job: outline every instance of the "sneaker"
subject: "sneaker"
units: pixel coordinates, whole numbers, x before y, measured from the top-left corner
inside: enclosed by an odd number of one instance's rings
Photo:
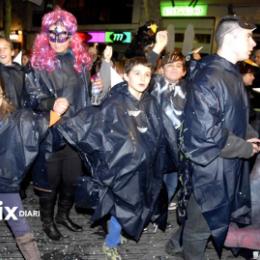
[[[113,247],[109,247],[104,244],[102,248],[102,250],[106,257],[106,260],[122,260],[122,259],[117,249],[118,248]]]
[[[128,241],[129,240],[125,237],[121,235],[120,238],[120,244],[123,245],[127,243]]]
[[[171,211],[176,210],[177,206],[178,205],[174,202],[171,202],[168,207],[168,210]]]

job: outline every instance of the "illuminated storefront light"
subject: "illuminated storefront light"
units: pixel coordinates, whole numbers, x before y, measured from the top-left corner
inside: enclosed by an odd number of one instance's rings
[[[91,38],[87,41],[90,43],[130,43],[132,39],[132,37],[131,32],[87,32],[87,33],[90,37]]]
[[[183,17],[187,16],[192,17],[203,16],[207,16],[208,6],[206,5],[201,5],[199,4],[194,7],[190,6],[187,5],[189,4],[179,3],[181,2],[176,2],[174,8],[172,5],[171,1],[164,1],[160,3],[160,9],[162,18],[163,17]]]

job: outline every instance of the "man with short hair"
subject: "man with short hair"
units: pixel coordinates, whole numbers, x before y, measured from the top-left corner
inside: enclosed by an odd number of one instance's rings
[[[204,253],[209,237],[213,239],[217,251],[220,256],[230,223],[233,222],[246,225],[250,223],[250,202],[249,173],[246,168],[245,159],[249,158],[259,151],[257,134],[250,126],[248,122],[248,103],[241,76],[235,64],[248,58],[255,45],[252,35],[255,26],[236,16],[228,16],[222,18],[217,26],[215,36],[218,47],[217,54],[206,57],[199,62],[199,64],[191,74],[192,78],[188,86],[188,93],[184,116],[182,149],[190,164],[190,183],[191,191],[187,206],[187,218],[183,226],[183,256],[185,260],[200,260],[205,259]],[[169,248],[172,243],[168,243]]]

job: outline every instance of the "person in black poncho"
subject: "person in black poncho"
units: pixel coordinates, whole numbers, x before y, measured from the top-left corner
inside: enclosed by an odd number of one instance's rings
[[[68,99],[70,106],[67,112],[67,116],[73,115],[78,111],[90,103],[90,79],[88,70],[91,63],[90,57],[83,46],[82,41],[77,32],[77,20],[72,14],[59,8],[57,8],[43,16],[41,32],[37,35],[32,49],[31,64],[32,69],[26,76],[26,89],[28,97],[26,104],[37,112],[49,110],[54,101],[57,97],[64,97]],[[81,226],[70,219],[69,215],[74,202],[74,186],[76,178],[83,173],[83,169],[81,160],[78,154],[65,140],[55,127],[48,131],[47,136],[41,145],[39,155],[34,165],[33,176],[33,182],[36,193],[39,197],[40,210],[43,229],[47,236],[53,240],[59,240],[63,237],[55,224],[63,225],[72,232],[79,232],[83,230]],[[56,203],[58,204],[57,213],[54,221],[54,215]]]
[[[5,95],[5,90],[1,82],[0,89],[0,145],[1,149],[0,164],[0,204],[3,209],[3,216],[0,217],[6,220],[15,237],[17,245],[26,260],[40,260],[40,254],[28,223],[25,217],[21,217],[19,212],[23,211],[23,205],[19,193],[20,185],[27,171],[37,155],[40,141],[44,138],[48,128],[50,126],[48,113],[38,114],[34,113],[30,110],[26,109],[15,109],[8,100]],[[68,106],[68,102],[62,98],[55,101],[53,109],[60,114],[64,113]],[[12,215],[8,214],[11,212],[6,209],[8,208],[14,210]]]
[[[166,139],[172,144],[176,142],[175,132],[164,133],[161,111],[154,98],[146,91],[151,77],[151,64],[143,57],[138,57],[127,60],[125,67],[125,81],[113,87],[109,96],[100,107],[83,109],[73,118],[63,121],[59,128],[68,141],[83,153],[88,160],[92,168],[92,180],[99,185],[100,190],[92,220],[96,221],[108,217],[108,233],[105,239],[103,250],[108,259],[121,259],[117,249],[120,242],[120,235],[122,230],[133,239],[138,240],[144,228],[151,220],[155,219],[155,207],[162,185],[163,159],[165,155],[164,146]],[[164,203],[164,208],[167,212],[167,194]],[[166,224],[166,219],[163,220],[161,227]],[[158,215],[164,211],[158,209]],[[86,184],[91,180],[87,179]]]

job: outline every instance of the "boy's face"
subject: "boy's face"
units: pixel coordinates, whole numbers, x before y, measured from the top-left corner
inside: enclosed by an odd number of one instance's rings
[[[167,80],[172,83],[178,82],[179,80],[185,76],[186,72],[185,67],[184,69],[183,62],[181,61],[174,61],[176,62],[169,63],[164,65],[163,68],[163,74],[166,79]]]
[[[124,77],[125,79],[128,83],[128,88],[130,92],[135,98],[140,99],[142,94],[147,88],[151,78],[151,68],[148,67],[141,64],[137,65],[135,65],[128,74],[124,74]]]
[[[7,66],[12,64],[12,57],[14,53],[9,42],[4,39],[0,39],[0,63],[3,63],[1,64],[7,65]]]

